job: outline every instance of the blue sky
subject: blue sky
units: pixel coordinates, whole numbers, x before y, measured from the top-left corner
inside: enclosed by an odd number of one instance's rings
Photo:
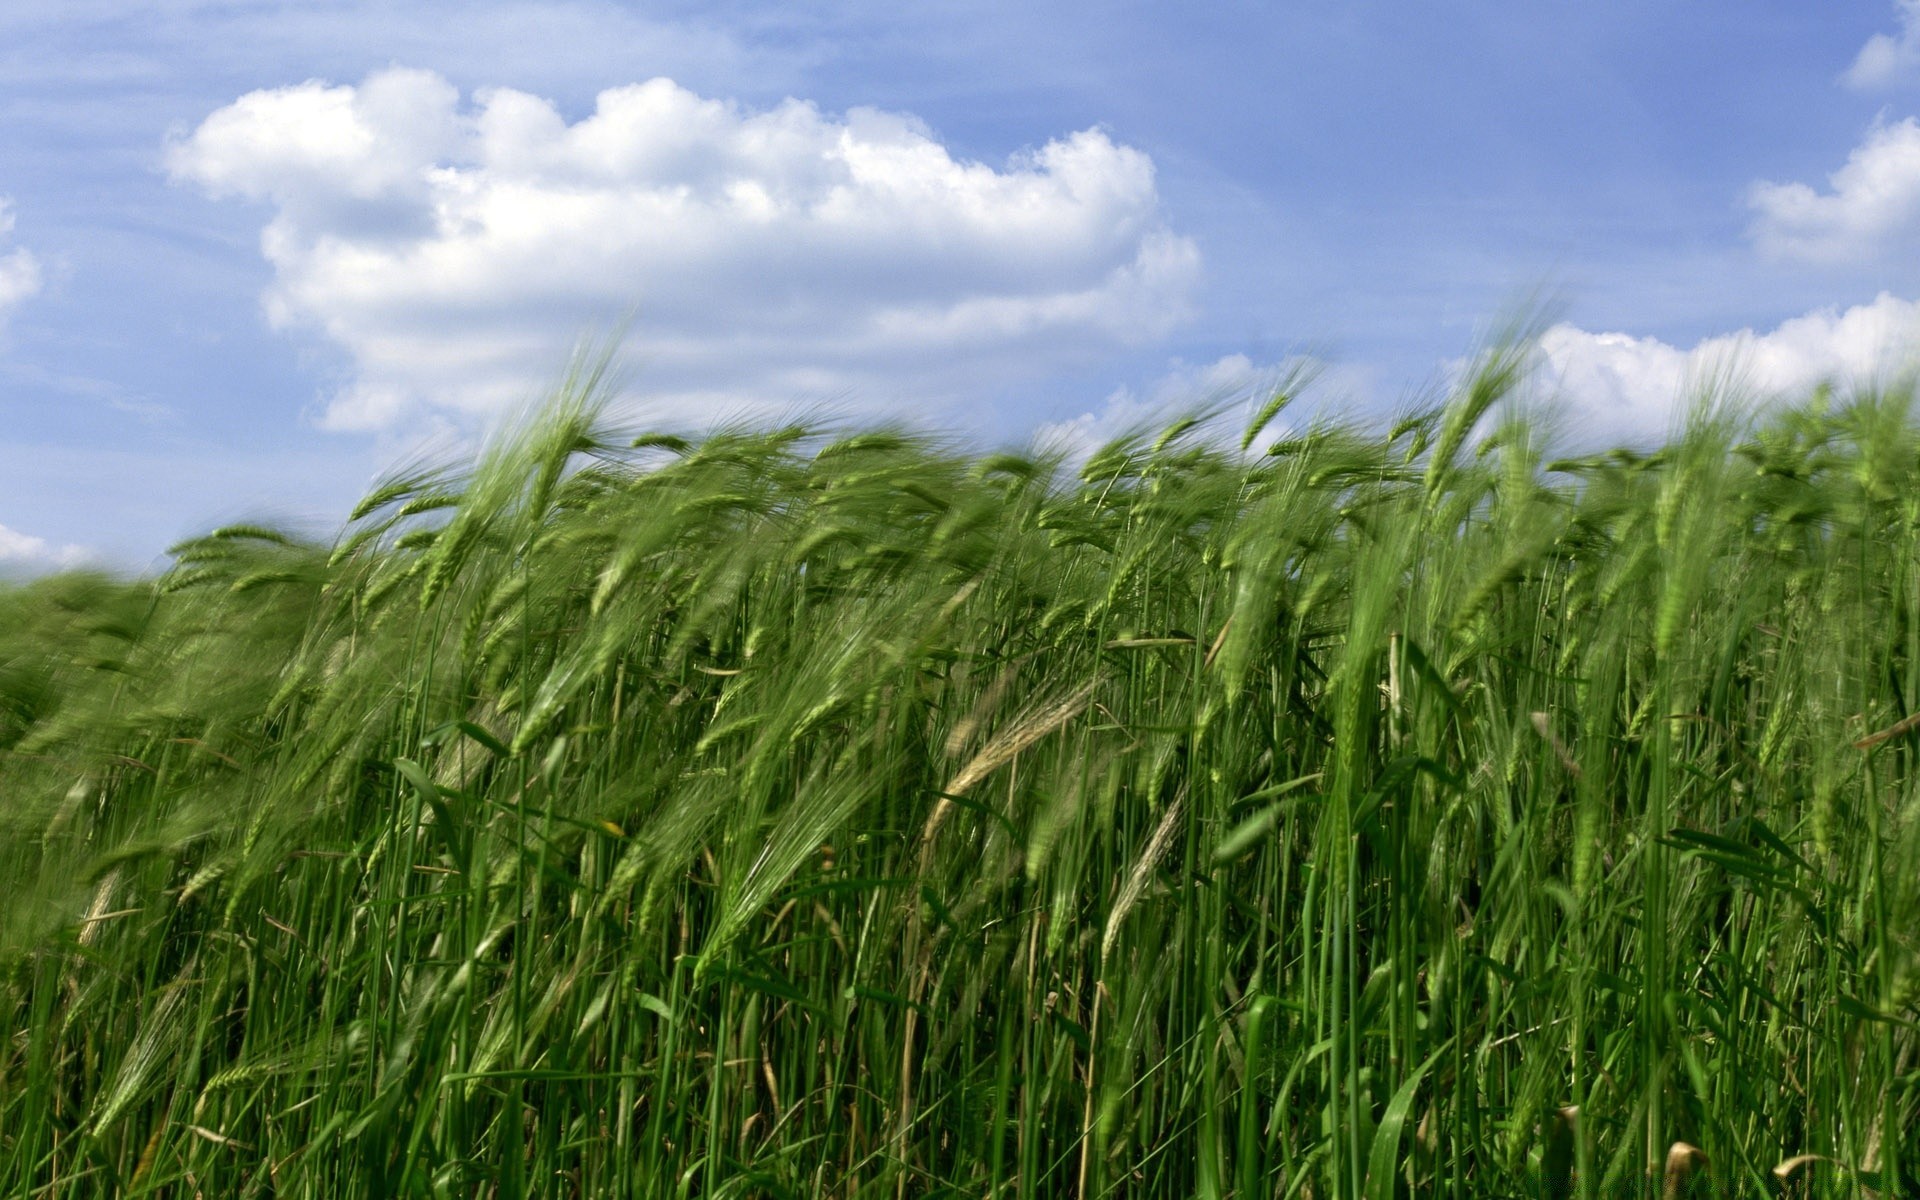
[[[1321,404],[1382,413],[1440,377],[1502,309],[1541,289],[1557,298],[1539,383],[1590,437],[1657,437],[1684,383],[1735,353],[1760,391],[1897,367],[1920,320],[1920,3],[1134,3],[658,4],[8,0],[0,25],[0,569],[84,560],[143,569],[173,540],[224,521],[265,515],[326,531],[382,467],[425,444],[455,445],[553,379],[578,335],[632,317],[624,357],[631,398],[651,421],[681,426],[823,405],[848,416],[894,416],[994,439],[1095,438],[1170,401],[1251,388],[1303,352],[1325,359]]]

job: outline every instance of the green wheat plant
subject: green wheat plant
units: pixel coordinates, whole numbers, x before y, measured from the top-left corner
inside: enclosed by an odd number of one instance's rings
[[[1517,398],[1529,349],[1519,337],[1491,347],[1448,398],[1387,424],[1311,420],[1274,435],[1292,391],[1268,396],[1244,432],[1202,413],[1069,461],[1053,450],[984,453],[900,428],[724,428],[699,437],[616,434],[597,371],[576,370],[544,409],[504,429],[471,464],[399,473],[377,486],[327,546],[244,525],[194,538],[151,580],[66,572],[0,591],[0,1195],[287,1197],[1387,1197],[1908,1196],[1920,1182],[1920,438],[1910,385],[1814,394],[1748,414],[1703,400],[1663,447],[1563,459]]]

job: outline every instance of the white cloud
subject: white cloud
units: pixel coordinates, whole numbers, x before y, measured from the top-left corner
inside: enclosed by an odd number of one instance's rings
[[[1080,463],[1103,446],[1125,434],[1158,434],[1176,417],[1208,409],[1220,410],[1218,436],[1236,445],[1245,424],[1283,382],[1298,386],[1325,374],[1322,365],[1302,358],[1279,364],[1258,364],[1243,354],[1231,354],[1201,366],[1176,360],[1169,371],[1139,391],[1124,385],[1110,393],[1099,408],[1068,419],[1044,424],[1035,432],[1035,444],[1063,453],[1069,463]],[[1264,432],[1256,452],[1286,432],[1286,422],[1273,420]]]
[[[43,281],[40,265],[34,255],[25,248],[16,248],[9,253],[0,253],[0,327],[2,327],[13,310],[40,291]],[[10,238],[15,223],[10,198],[0,197],[0,247]]]
[[[958,160],[915,118],[863,108],[836,118],[795,99],[764,112],[698,96],[665,78],[601,92],[594,113],[571,123],[547,100],[512,89],[481,89],[468,106],[437,73],[393,69],[353,86],[306,84],[247,94],[168,146],[173,177],[273,206],[261,245],[276,274],[265,304],[275,326],[318,330],[352,357],[355,382],[332,398],[322,423],[337,428],[383,428],[428,409],[491,413],[549,382],[566,349],[585,327],[636,312],[630,348],[636,386],[691,416],[754,399],[774,404],[830,398],[937,404],[1060,361],[1153,340],[1187,317],[1199,251],[1164,223],[1149,158],[1094,129],[1071,134],[996,167]]]
[[[1791,318],[1766,334],[1749,330],[1708,338],[1685,350],[1653,338],[1619,333],[1592,333],[1564,323],[1551,328],[1541,339],[1543,381],[1555,387],[1588,433],[1606,441],[1659,439],[1700,388],[1732,383],[1735,395],[1792,397],[1828,380],[1844,388],[1871,383],[1907,366],[1920,337],[1920,303],[1882,293],[1872,303],[1841,310],[1822,310]]]
[[[1804,183],[1755,183],[1749,191],[1749,206],[1758,213],[1749,232],[1764,252],[1821,263],[1862,261],[1879,254],[1920,247],[1920,122],[1909,117],[1893,125],[1877,121],[1843,166],[1829,176],[1830,191],[1820,192]]]
[[[86,562],[89,556],[82,547],[72,545],[56,546],[41,538],[23,534],[0,524],[0,571],[12,568],[63,568],[76,566]]]
[[[1920,75],[1920,0],[1897,0],[1900,28],[1897,34],[1876,33],[1865,43],[1848,69],[1841,78],[1848,86],[1863,90],[1883,88],[1911,81]]]

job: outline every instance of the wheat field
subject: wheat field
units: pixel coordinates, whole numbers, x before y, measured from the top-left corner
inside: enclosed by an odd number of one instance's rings
[[[401,471],[375,488],[329,545],[245,525],[194,538],[152,579],[69,572],[0,589],[0,1193],[11,1196],[1313,1197],[1908,1196],[1920,1186],[1920,440],[1912,385],[1822,391],[1752,411],[1707,394],[1660,450],[1563,457],[1517,396],[1528,354],[1518,339],[1492,345],[1447,397],[1386,422],[1292,419],[1283,387],[1240,429],[1207,412],[1105,446],[1081,464],[884,427],[723,428],[695,438],[618,433],[591,363],[469,463]]]

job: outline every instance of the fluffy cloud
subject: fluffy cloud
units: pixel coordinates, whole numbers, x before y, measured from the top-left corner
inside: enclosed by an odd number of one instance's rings
[[[1863,90],[1877,89],[1911,81],[1920,74],[1920,0],[1897,0],[1900,28],[1897,35],[1875,34],[1864,45],[1841,80],[1849,86]]]
[[[1765,252],[1822,263],[1857,261],[1882,253],[1920,246],[1920,152],[1920,121],[1908,118],[1895,124],[1876,123],[1843,166],[1829,177],[1830,191],[1820,192],[1802,182],[1754,184],[1747,199],[1757,214],[1750,233]]]
[[[1674,417],[1700,389],[1728,385],[1735,396],[1765,397],[1802,393],[1824,380],[1843,386],[1871,383],[1906,367],[1920,334],[1920,304],[1883,293],[1871,303],[1837,311],[1819,311],[1792,318],[1766,334],[1747,330],[1706,339],[1686,350],[1655,339],[1619,333],[1592,333],[1564,323],[1549,330],[1540,341],[1542,381],[1558,392],[1589,434],[1606,441],[1657,439],[1667,433]]]
[[[83,563],[88,557],[83,548],[71,545],[55,546],[44,539],[23,534],[0,524],[0,573],[12,569],[39,569],[53,567],[71,567]]]
[[[955,159],[925,126],[908,116],[857,108],[837,118],[795,99],[763,113],[695,95],[665,78],[603,91],[592,114],[571,123],[548,101],[517,90],[481,89],[468,104],[436,73],[391,69],[352,87],[310,83],[247,94],[168,146],[173,177],[272,206],[261,247],[276,273],[265,306],[274,325],[317,330],[351,355],[355,381],[332,399],[322,422],[336,428],[382,428],[426,408],[490,413],[547,383],[582,329],[634,312],[630,358],[641,389],[694,416],[754,398],[776,404],[823,399],[939,403],[1049,364],[1155,339],[1186,317],[1199,252],[1164,223],[1149,158],[1095,130],[1074,133],[996,167]]]
[[[4,325],[12,310],[38,292],[42,285],[42,273],[37,259],[26,248],[16,248],[10,252],[0,254],[0,327]],[[15,223],[9,198],[0,197],[0,247],[9,239]]]

